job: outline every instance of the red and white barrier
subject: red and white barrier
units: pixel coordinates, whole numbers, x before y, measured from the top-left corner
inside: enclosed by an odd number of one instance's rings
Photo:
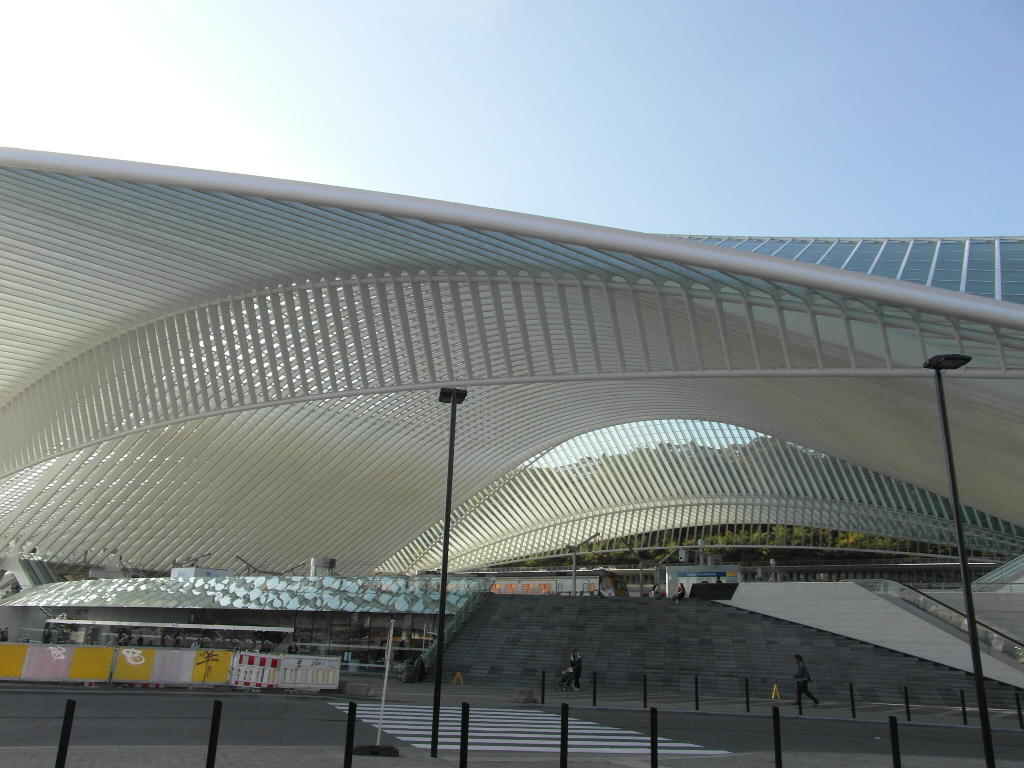
[[[230,677],[230,685],[238,687],[265,688],[277,687],[277,678],[281,657],[264,654],[242,652],[244,653],[236,653],[232,663]]]

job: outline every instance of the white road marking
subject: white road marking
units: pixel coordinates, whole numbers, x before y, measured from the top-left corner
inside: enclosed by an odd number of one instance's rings
[[[559,714],[533,710],[512,710],[492,708],[480,708],[470,710],[468,749],[474,751],[540,752],[555,753],[560,749],[561,720]],[[637,731],[607,726],[571,717],[568,722],[568,749],[574,753],[615,754],[649,754],[650,737]],[[418,748],[429,749],[432,726],[432,706],[395,704],[384,707],[383,731]],[[442,706],[439,721],[438,749],[459,750],[461,735],[461,708]],[[658,740],[659,755],[669,756],[726,755],[728,751],[702,748],[699,744],[673,741],[661,736]],[[374,727],[378,724],[379,708],[369,707],[357,712],[359,719]],[[348,702],[331,702],[333,707],[347,710]]]

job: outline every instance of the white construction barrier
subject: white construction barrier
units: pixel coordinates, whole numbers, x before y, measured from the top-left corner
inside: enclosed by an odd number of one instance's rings
[[[316,690],[337,687],[340,673],[340,661],[338,657],[330,656],[281,656],[266,654],[241,652],[236,654],[231,667],[230,684],[234,686],[260,689],[282,687]]]
[[[283,687],[318,690],[327,688],[334,689],[338,687],[340,672],[340,658],[335,656],[325,657],[291,656],[286,656],[281,659],[281,663],[278,674],[278,686]]]

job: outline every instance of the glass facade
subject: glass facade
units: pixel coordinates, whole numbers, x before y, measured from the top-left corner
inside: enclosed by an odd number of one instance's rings
[[[380,664],[392,619],[394,623],[395,660],[412,659],[430,645],[436,633],[439,579],[433,576],[360,578],[255,576],[230,578],[106,579],[60,583],[23,590],[4,604],[11,607],[26,606],[42,608],[56,622],[49,629],[51,639],[73,643],[226,648],[236,650],[257,650],[338,656],[351,665]],[[445,614],[449,621],[477,593],[488,591],[493,580],[481,577],[455,577],[449,580]]]
[[[681,237],[708,244],[901,280],[1020,304],[1024,304],[1024,237],[929,239],[925,238],[859,239],[799,238],[781,239],[721,237],[692,235]]]

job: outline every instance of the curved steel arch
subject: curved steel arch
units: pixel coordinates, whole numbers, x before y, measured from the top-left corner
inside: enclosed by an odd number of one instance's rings
[[[336,282],[282,287],[200,306],[148,323],[90,349],[38,381],[0,410],[0,430],[6,435],[0,467],[10,471],[110,437],[199,417],[269,405],[375,392],[413,390],[458,382],[461,386],[652,377],[813,375],[924,376],[918,360],[944,344],[970,348],[976,358],[974,375],[1024,377],[1024,353],[1007,334],[953,325],[944,329],[903,309],[876,307],[870,316],[835,301],[815,310],[809,297],[802,330],[797,332],[793,306],[775,296],[761,301],[739,292],[720,296],[721,284],[708,279],[707,296],[695,295],[695,282],[688,289],[537,277],[424,275],[366,276]]]
[[[469,569],[531,557],[564,553],[566,546],[586,539],[596,532],[598,542],[654,531],[775,524],[858,532],[956,548],[948,503],[943,497],[862,467],[728,424],[702,422],[656,421],[624,424],[581,435],[531,459],[467,500],[455,511],[452,537],[453,567]],[[1024,547],[1024,529],[975,510],[967,510],[969,544],[974,551],[1010,555]],[[437,568],[440,562],[441,528],[439,524],[384,563],[384,570],[403,571]],[[503,520],[501,532],[492,529],[487,521]]]
[[[943,481],[923,358],[952,349],[974,355],[976,364],[949,382],[958,443],[971,449],[960,465],[965,502],[1015,520],[1020,487],[1002,481],[1021,447],[1019,379],[1024,371],[1024,309],[1006,302],[676,239],[462,206],[297,183],[0,149],[0,468],[0,524],[9,539],[38,541],[63,556],[88,547],[114,548],[150,565],[165,565],[201,539],[218,537],[216,563],[247,554],[285,568],[318,544],[353,569],[378,565],[437,520],[443,445],[434,446],[441,426],[426,390],[451,383],[472,388],[460,425],[459,499],[570,435],[627,420],[720,417],[940,490]],[[382,468],[395,466],[412,491],[397,490]],[[283,440],[284,471],[265,463]]]

